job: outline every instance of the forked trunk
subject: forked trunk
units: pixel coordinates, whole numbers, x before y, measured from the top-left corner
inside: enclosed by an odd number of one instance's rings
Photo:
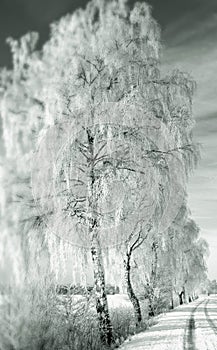
[[[92,240],[91,253],[92,257],[94,272],[95,294],[96,305],[96,309],[98,317],[99,322],[101,339],[103,343],[107,345],[111,345],[112,341],[112,327],[109,314],[108,307],[107,297],[105,291],[105,281],[103,265],[100,245],[97,239]]]
[[[134,292],[131,282],[131,278],[130,271],[131,273],[131,268],[130,264],[131,254],[127,254],[126,257],[125,261],[124,259],[125,276],[125,280],[127,288],[127,293],[129,298],[132,303],[134,310],[135,317],[136,321],[136,327],[137,325],[138,327],[142,320],[141,310],[139,301]]]

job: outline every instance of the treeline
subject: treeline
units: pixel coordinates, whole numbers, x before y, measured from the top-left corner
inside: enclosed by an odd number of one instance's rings
[[[2,69],[0,76],[0,112],[2,123],[2,155],[1,242],[4,249],[2,258],[11,271],[9,284],[13,289],[26,290],[31,297],[25,305],[31,305],[24,317],[26,322],[33,309],[38,318],[42,318],[49,331],[43,339],[39,334],[42,330],[38,324],[39,333],[32,349],[37,349],[42,338],[46,349],[95,348],[105,345],[113,347],[116,338],[126,336],[130,331],[129,318],[123,328],[121,317],[118,322],[122,330],[118,333],[109,309],[105,284],[113,282],[129,296],[134,312],[135,327],[139,329],[143,323],[142,301],[146,300],[148,316],[153,316],[164,310],[194,299],[199,292],[201,284],[206,278],[205,258],[208,251],[207,243],[199,237],[199,229],[191,217],[187,202],[186,186],[188,177],[195,166],[199,157],[198,147],[193,143],[192,132],[194,121],[192,115],[192,100],[195,84],[188,74],[176,70],[166,76],[162,75],[160,69],[160,31],[147,4],[138,2],[131,10],[125,1],[91,1],[84,10],[79,10],[51,25],[50,38],[39,52],[36,47],[38,37],[36,33],[30,33],[18,40],[8,39],[13,55],[13,70]],[[94,295],[97,318],[98,345],[88,338],[88,344],[78,344],[86,333],[72,331],[70,324],[74,321],[76,305],[67,313],[68,321],[63,318],[51,318],[57,310],[55,287],[66,273],[71,273],[72,282],[86,286],[90,270],[94,284]],[[10,338],[15,342],[14,349],[21,349],[26,339],[34,339],[33,335],[18,337],[19,322],[15,326],[11,304],[5,310],[9,324],[16,328],[16,332],[10,329],[2,347],[9,348]],[[82,304],[82,311],[76,322],[81,325],[85,317],[88,335],[93,321]],[[65,333],[63,346],[58,336]],[[20,299],[16,306],[18,311],[22,304]]]

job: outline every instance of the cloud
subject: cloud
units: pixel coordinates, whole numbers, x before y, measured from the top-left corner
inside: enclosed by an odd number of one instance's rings
[[[47,1],[41,0],[19,0],[19,2],[24,8],[30,19],[31,18],[39,25],[47,24],[54,21],[58,19],[62,16],[69,12],[73,12],[76,8],[80,7],[84,7],[89,0],[45,0]]]
[[[204,41],[208,38],[210,42],[210,40],[214,41],[215,39],[214,31],[216,30],[217,24],[217,8],[216,8],[208,13],[204,13],[200,7],[196,10],[198,11],[189,12],[175,22],[171,23],[164,32],[164,36],[166,40],[170,42],[170,46],[178,46],[184,45],[196,46],[197,40]]]
[[[190,72],[197,83],[197,91],[195,96],[194,109],[196,117],[199,118],[216,113],[217,115],[217,105],[216,101],[217,91],[217,80],[215,77],[215,73],[217,70],[217,49],[216,45],[217,29],[217,7],[215,12],[202,16],[201,9],[200,7],[196,15],[192,13],[188,14],[179,20],[178,23],[172,23],[164,34],[167,41],[167,45],[164,52],[163,61],[164,69],[166,70],[170,69],[172,65],[182,70]]]

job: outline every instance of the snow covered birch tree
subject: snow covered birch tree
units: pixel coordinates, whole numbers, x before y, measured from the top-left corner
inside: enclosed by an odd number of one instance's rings
[[[58,153],[52,170],[50,174],[53,181],[49,189],[49,196],[37,181],[35,186],[37,194],[44,193],[43,201],[52,203],[55,212],[65,221],[70,217],[70,240],[78,240],[91,248],[95,279],[96,303],[101,327],[107,343],[111,341],[111,328],[105,291],[105,285],[101,254],[102,247],[128,241],[133,244],[136,232],[130,238],[134,225],[142,219],[145,226],[154,218],[156,229],[162,232],[168,226],[175,215],[183,199],[185,189],[184,158],[191,159],[192,148],[191,137],[191,103],[193,84],[189,77],[179,72],[174,72],[170,77],[161,78],[159,67],[159,30],[146,4],[137,3],[131,11],[124,1],[93,1],[88,4],[86,10],[80,10],[71,16],[66,17],[52,26],[51,39],[44,46],[41,64],[44,74],[43,87],[47,126],[53,127],[61,136],[55,148]],[[142,207],[138,205],[141,201],[135,201],[140,192],[143,197]],[[48,181],[44,181],[45,188]]]

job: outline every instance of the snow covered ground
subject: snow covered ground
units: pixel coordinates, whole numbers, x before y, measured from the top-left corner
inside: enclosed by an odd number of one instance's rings
[[[187,305],[183,305],[170,312],[161,315],[157,317],[158,323],[151,327],[146,331],[133,336],[126,341],[121,345],[120,350],[217,350],[217,295],[213,295],[208,297],[201,297],[197,300]],[[108,296],[109,307],[112,308],[124,307],[129,308],[133,308],[127,296],[119,294],[121,295]],[[84,298],[81,296],[73,296],[73,301],[78,303]],[[3,301],[0,297],[0,306]]]
[[[206,298],[201,298],[194,302],[187,305],[183,305],[170,312],[160,316],[157,324],[153,326],[148,330],[134,336],[121,345],[120,350],[200,350],[217,350],[217,296],[211,296]]]

